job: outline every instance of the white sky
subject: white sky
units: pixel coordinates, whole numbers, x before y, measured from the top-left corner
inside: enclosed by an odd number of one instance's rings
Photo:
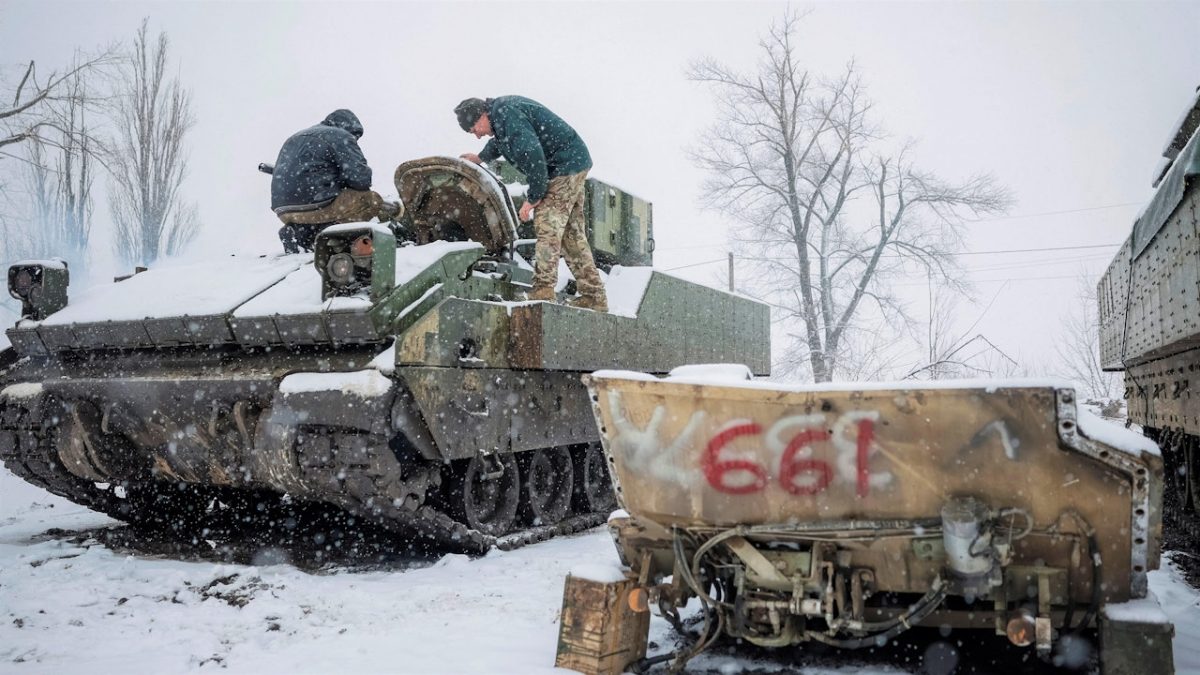
[[[197,253],[275,249],[278,224],[269,210],[269,180],[254,170],[259,161],[273,161],[283,139],[341,106],[354,110],[366,126],[362,147],[375,172],[377,190],[394,194],[390,173],[404,159],[477,150],[483,145],[457,128],[451,108],[464,97],[521,93],[546,103],[580,131],[596,160],[592,174],[654,201],[658,266],[668,268],[724,258],[727,224],[721,216],[698,208],[700,173],[689,164],[684,150],[713,119],[709,93],[683,76],[688,61],[706,55],[735,66],[751,67],[757,57],[757,37],[787,8],[784,3],[682,2],[431,3],[97,2],[6,1],[0,8],[0,63],[9,66],[36,58],[41,69],[64,63],[73,49],[132,37],[142,17],[170,35],[181,81],[192,91],[198,123],[191,137],[191,171],[185,189],[200,205],[204,227]],[[1019,200],[1009,218],[970,224],[966,248],[974,251],[1120,243],[1150,191],[1151,175],[1170,127],[1200,82],[1200,3],[1071,2],[877,3],[816,3],[802,27],[803,54],[814,70],[833,73],[855,58],[883,123],[896,135],[918,139],[917,161],[951,180],[990,170]],[[1080,271],[1099,276],[1112,248],[1019,255],[975,255],[964,257],[983,305],[1000,289],[996,303],[977,328],[1010,352],[1034,361],[1050,358],[1059,315],[1074,300]],[[699,281],[723,281],[724,262],[679,271]],[[963,329],[981,310],[962,303]],[[923,280],[913,279],[915,300],[923,299]]]

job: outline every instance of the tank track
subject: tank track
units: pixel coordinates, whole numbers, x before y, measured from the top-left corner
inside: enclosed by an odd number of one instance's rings
[[[397,483],[399,469],[348,474],[339,471],[339,489],[328,494],[326,500],[354,515],[390,530],[410,543],[470,553],[483,553],[491,549],[509,550],[595,527],[604,522],[608,514],[596,512],[572,515],[553,525],[536,526],[498,536],[491,535],[474,529],[427,503],[413,508],[394,503],[382,503],[378,496],[387,494],[386,486]],[[8,404],[0,409],[0,435],[0,459],[9,470],[19,477],[54,494],[117,519],[136,524],[148,524],[137,518],[138,509],[133,507],[128,499],[120,497],[113,486],[102,488],[69,472],[59,459],[55,446],[57,426],[38,422],[43,416],[22,405]],[[156,487],[171,488],[171,483],[162,482],[159,486],[138,484],[154,493]],[[166,490],[156,490],[161,496],[172,497]],[[192,505],[198,512],[204,505]]]
[[[1188,470],[1185,466],[1185,447],[1190,444],[1193,453],[1200,451],[1200,437],[1184,433],[1180,430],[1147,430],[1149,437],[1159,443],[1163,454],[1165,479],[1163,502],[1164,548],[1183,552],[1192,556],[1200,555],[1200,509],[1189,501],[1187,494]]]
[[[339,489],[326,495],[339,506],[350,513],[367,519],[415,543],[421,543],[422,539],[438,547],[480,554],[493,548],[511,550],[559,536],[582,531],[603,523],[609,514],[596,512],[571,515],[552,525],[535,526],[498,536],[476,530],[428,502],[413,508],[379,497],[389,494],[389,487],[401,483],[400,470],[393,461],[385,461],[374,456],[386,450],[370,447],[368,465],[377,469],[347,474],[344,470],[338,470]]]
[[[555,537],[582,531],[602,524],[609,514],[596,512],[572,515],[553,525],[536,526],[498,536],[491,535],[472,528],[432,505],[425,504],[413,509],[389,504],[379,505],[375,488],[361,489],[362,483],[347,481],[347,488],[337,501],[337,505],[353,515],[359,516],[396,533],[412,543],[427,543],[436,547],[474,553],[482,553],[494,548],[508,551]]]
[[[98,488],[94,483],[82,479],[67,471],[53,451],[56,427],[35,422],[35,412],[21,405],[4,405],[0,411],[0,444],[0,460],[15,475],[53,494],[119,519],[126,519],[129,508],[110,490]]]

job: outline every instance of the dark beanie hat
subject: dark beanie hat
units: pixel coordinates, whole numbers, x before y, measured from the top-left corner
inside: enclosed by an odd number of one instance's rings
[[[454,110],[461,128],[465,131],[470,131],[475,122],[487,111],[487,104],[483,99],[477,98],[468,98],[459,103]]]

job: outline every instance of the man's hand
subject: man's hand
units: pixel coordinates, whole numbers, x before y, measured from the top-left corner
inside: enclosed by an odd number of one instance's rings
[[[472,153],[465,153],[461,155],[460,154],[460,158],[470,161],[476,164],[482,164],[482,161],[478,154]]]
[[[519,213],[519,220],[522,222],[529,222],[532,218],[532,212],[537,205],[537,203],[533,203],[526,201],[521,207]]]

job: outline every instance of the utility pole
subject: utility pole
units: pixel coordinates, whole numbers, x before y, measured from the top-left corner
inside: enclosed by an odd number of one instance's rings
[[[728,252],[728,283],[730,292],[735,292],[734,260],[734,256],[732,252]]]

